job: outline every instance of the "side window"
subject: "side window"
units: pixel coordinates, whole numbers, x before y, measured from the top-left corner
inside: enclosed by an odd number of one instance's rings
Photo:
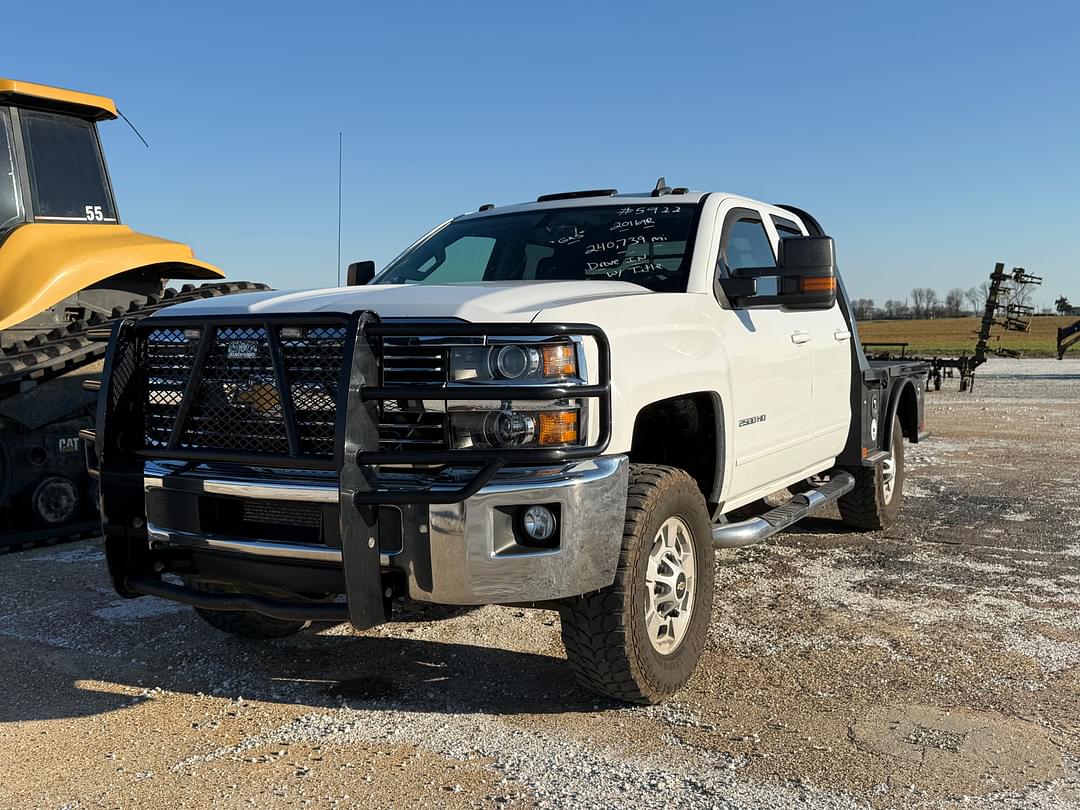
[[[724,257],[729,270],[747,267],[775,267],[775,259],[769,239],[763,223],[759,219],[740,218],[731,227],[724,250]]]
[[[773,216],[772,220],[775,227],[781,240],[791,237],[799,237],[804,235],[797,224],[789,220],[779,217]]]
[[[757,215],[747,211],[745,215],[741,215],[727,230],[720,257],[723,267],[719,268],[725,275],[731,270],[749,267],[775,267],[776,263],[769,238],[762,221]],[[773,278],[760,278],[757,284],[758,295],[768,296],[777,294],[777,280]]]

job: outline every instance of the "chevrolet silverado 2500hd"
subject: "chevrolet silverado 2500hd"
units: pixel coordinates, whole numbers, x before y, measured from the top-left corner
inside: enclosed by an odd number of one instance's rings
[[[834,260],[833,242],[806,212],[726,194],[669,190],[661,182],[652,194],[620,195],[608,190],[547,195],[532,203],[457,216],[424,236],[376,276],[370,262],[353,265],[346,288],[300,292],[263,292],[189,304],[116,325],[108,354],[91,463],[100,480],[108,565],[116,589],[125,596],[155,595],[191,604],[210,625],[236,634],[267,637],[294,633],[314,621],[350,621],[360,629],[388,621],[395,598],[459,605],[528,604],[558,608],[570,666],[583,685],[633,703],[659,701],[687,683],[702,652],[713,599],[713,548],[754,544],[834,501],[844,522],[858,529],[880,529],[895,519],[903,496],[903,440],[918,441],[923,422],[922,365],[867,362]],[[771,509],[763,499],[787,491],[791,497]]]

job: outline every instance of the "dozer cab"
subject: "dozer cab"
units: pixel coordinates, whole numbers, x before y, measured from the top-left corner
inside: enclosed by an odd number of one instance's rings
[[[166,287],[167,280],[216,280],[225,277],[221,270],[196,258],[188,245],[138,233],[121,223],[96,124],[119,117],[113,100],[101,96],[0,78],[0,549],[76,536],[96,530],[96,485],[86,473],[80,431],[91,429],[97,397],[94,381],[100,370],[111,323],[120,318],[135,318],[180,301],[266,288],[246,282],[187,285],[178,290]]]

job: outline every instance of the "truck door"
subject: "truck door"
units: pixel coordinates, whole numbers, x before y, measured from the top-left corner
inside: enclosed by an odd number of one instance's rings
[[[805,414],[812,432],[808,449],[817,465],[829,464],[841,451],[846,443],[851,417],[851,336],[838,301],[829,310],[805,310],[803,314],[810,339],[808,345],[811,357],[811,396],[809,412]],[[806,235],[794,221],[774,215],[770,217],[778,240],[791,236]]]
[[[723,320],[722,335],[731,365],[733,431],[729,441],[735,460],[728,500],[745,501],[750,493],[760,497],[777,488],[775,484],[810,466],[806,410],[811,400],[811,350],[807,325],[802,313],[772,306],[731,309]],[[717,219],[723,223],[716,272],[724,276],[737,267],[775,267],[774,243],[767,230],[762,212],[741,205],[734,208],[722,206]],[[775,294],[775,279],[760,279],[758,289],[760,295]],[[722,306],[730,308],[730,303],[724,300]]]

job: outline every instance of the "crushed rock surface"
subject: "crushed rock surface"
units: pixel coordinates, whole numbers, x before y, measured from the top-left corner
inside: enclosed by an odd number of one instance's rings
[[[1005,807],[1080,808],[1080,360],[992,361],[978,371],[974,392],[960,394],[954,379],[927,396],[930,439],[909,447],[902,521],[885,532],[852,534],[829,511],[756,548],[716,553],[717,587],[705,658],[689,687],[665,705],[634,709],[602,700],[576,687],[564,660],[556,613],[510,608],[454,609],[412,604],[393,623],[365,633],[330,625],[273,642],[240,642],[219,634],[184,607],[157,599],[121,600],[110,588],[99,543],[92,541],[0,556],[0,666],[7,688],[0,710],[0,808],[362,807],[593,807],[810,808]]]

